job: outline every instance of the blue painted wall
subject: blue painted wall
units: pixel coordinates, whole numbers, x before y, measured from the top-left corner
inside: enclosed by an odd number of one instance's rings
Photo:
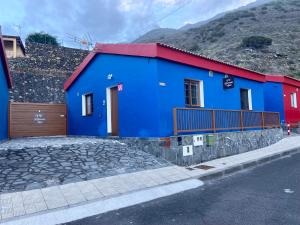
[[[159,60],[158,63],[159,81],[168,84],[164,87],[160,87],[159,91],[160,101],[160,116],[161,120],[160,127],[160,135],[164,137],[167,133],[167,136],[173,135],[173,128],[172,109],[176,107],[185,107],[184,88],[184,79],[203,80],[204,96],[204,108],[211,109],[219,109],[240,110],[241,108],[240,93],[240,88],[251,89],[252,91],[252,97],[253,111],[264,111],[264,95],[262,83],[250,80],[235,77],[235,87],[232,89],[223,90],[223,82],[224,74],[214,72],[213,77],[209,77],[209,71],[197,68],[187,66],[182,64],[178,64],[164,60]]]
[[[209,77],[208,71],[160,59],[151,59],[139,57],[101,54],[97,56],[70,88],[67,93],[68,113],[68,130],[70,135],[84,135],[107,136],[106,104],[103,106],[103,100],[106,100],[106,88],[122,82],[124,91],[118,92],[119,102],[119,118],[120,136],[127,137],[164,137],[173,135],[173,118],[172,109],[175,107],[185,107],[184,96],[184,79],[188,78],[198,80],[204,80],[204,86],[205,108],[230,109],[240,110],[240,88],[252,89],[252,94],[253,110],[258,111],[264,111],[264,92],[262,83],[240,78],[235,78],[235,89],[224,90],[222,80],[225,74],[215,73],[213,77]],[[82,117],[81,96],[87,93],[94,93],[94,112],[92,116]],[[113,80],[107,80],[107,74],[113,74]],[[165,87],[159,85],[159,82],[166,82]]]
[[[264,97],[265,107],[265,111],[280,112],[281,121],[284,122],[285,118],[284,105],[284,96],[283,87],[282,83],[271,82],[268,82],[264,83]]]
[[[68,130],[70,135],[86,135],[107,136],[107,128],[106,105],[102,103],[106,100],[106,88],[117,85],[119,83],[123,83],[123,91],[118,92],[119,108],[119,127],[120,136],[131,137],[155,137],[159,133],[158,106],[158,84],[156,66],[156,60],[147,58],[100,54],[94,60],[69,89],[67,93],[68,113]],[[82,117],[82,95],[88,93],[94,93],[94,112],[92,116]],[[107,74],[113,74],[112,80],[107,79]]]
[[[4,72],[2,63],[0,61],[0,105],[1,103],[0,110],[0,142],[4,140],[8,139],[8,100],[9,96],[8,91],[8,87],[6,77]]]

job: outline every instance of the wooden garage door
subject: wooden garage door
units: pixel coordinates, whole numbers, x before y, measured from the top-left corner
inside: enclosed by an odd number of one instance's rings
[[[24,137],[52,136],[61,135],[66,135],[66,104],[47,104],[25,103],[11,103],[9,112],[10,116],[9,131],[11,138]]]

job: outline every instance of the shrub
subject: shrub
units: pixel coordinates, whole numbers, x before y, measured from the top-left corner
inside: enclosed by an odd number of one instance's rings
[[[247,48],[258,49],[262,49],[267,47],[271,45],[272,45],[272,39],[267,37],[259,36],[249,36],[251,37],[247,37],[242,40],[241,47]]]
[[[291,70],[291,74],[295,77],[299,79],[300,77],[300,72],[296,71],[298,72],[292,72]]]
[[[200,48],[199,47],[197,44],[193,44],[192,46],[187,49],[192,52],[196,52],[199,51]]]

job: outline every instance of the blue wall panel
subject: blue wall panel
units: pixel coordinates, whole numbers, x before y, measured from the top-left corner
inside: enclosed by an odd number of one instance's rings
[[[75,82],[68,91],[67,95],[68,111],[68,130],[70,135],[84,135],[107,136],[106,97],[106,88],[114,86],[120,83],[123,83],[123,91],[118,92],[119,108],[119,127],[120,136],[133,137],[153,137],[157,136],[159,127],[158,114],[158,91],[156,65],[156,60],[147,58],[100,54],[94,59]],[[83,117],[81,107],[82,95],[88,93],[94,93],[94,112],[92,116]],[[107,79],[108,73],[113,75],[112,81]]]
[[[0,142],[7,139],[8,137],[8,97],[8,87],[6,78],[4,73],[3,66],[0,62],[0,104]]]
[[[284,122],[285,118],[284,107],[284,96],[283,87],[282,83],[268,82],[266,83],[264,83],[264,97],[265,107],[265,111],[280,112],[281,121]]]
[[[223,90],[223,82],[224,74],[214,73],[213,77],[209,77],[209,71],[197,68],[175,63],[165,60],[159,60],[158,62],[159,82],[166,82],[166,87],[160,87],[160,115],[161,119],[160,128],[160,136],[169,136],[173,134],[173,122],[172,109],[176,107],[185,107],[184,88],[184,79],[202,80],[204,88],[204,108],[211,109],[218,109],[239,110],[241,109],[240,96],[240,88],[251,89],[252,91],[252,95],[253,111],[263,111],[264,107],[263,84],[259,82],[235,77],[235,87],[232,89]]]

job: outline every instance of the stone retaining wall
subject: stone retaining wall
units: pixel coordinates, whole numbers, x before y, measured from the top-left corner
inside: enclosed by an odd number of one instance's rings
[[[14,83],[14,87],[10,91],[10,101],[15,102],[20,102],[43,103],[65,103],[65,95],[63,87],[64,84],[67,79],[67,76],[58,76],[49,74],[47,75],[37,75],[33,73],[28,72],[24,73],[20,72],[12,72],[12,78]]]
[[[0,193],[27,190],[74,182],[127,173],[150,169],[155,169],[171,165],[165,160],[156,158],[152,155],[136,148],[128,148],[127,145],[115,140],[92,138],[77,138],[52,137],[48,138],[28,138],[11,140],[0,145]]]
[[[193,141],[193,135],[189,135],[160,139],[155,138],[151,139],[125,139],[121,141],[126,143],[131,148],[138,148],[144,151],[152,154],[159,158],[163,158],[177,165],[184,166],[196,164],[214,159],[233,155],[265,147],[277,142],[283,138],[283,133],[282,129],[270,129],[266,130],[257,130],[241,132],[232,132],[209,134],[205,134],[202,136],[203,140],[203,145],[198,146],[194,146]],[[183,146],[192,146],[193,155],[188,156],[183,156]]]

